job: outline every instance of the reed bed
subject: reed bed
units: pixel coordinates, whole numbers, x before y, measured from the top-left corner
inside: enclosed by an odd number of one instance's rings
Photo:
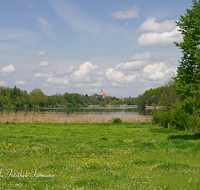
[[[26,112],[22,111],[14,112],[15,111],[8,112],[4,110],[5,111],[0,112],[0,122],[3,123],[7,122],[22,123],[29,122],[27,123],[40,122],[44,122],[61,123],[65,123],[63,122],[70,123],[84,123],[89,122],[87,123],[102,122],[112,122],[114,118],[115,117],[112,118],[108,117],[108,115],[104,113],[100,116],[94,112],[89,114],[85,113],[81,113],[77,112],[72,114],[66,114],[68,113],[50,111],[48,112],[32,112],[34,111]],[[123,115],[118,117],[124,122],[151,122],[152,117],[150,116],[137,116],[127,117]]]

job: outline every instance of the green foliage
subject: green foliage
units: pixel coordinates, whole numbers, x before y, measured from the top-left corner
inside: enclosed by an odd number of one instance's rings
[[[194,113],[198,113],[200,110],[200,45],[200,7],[200,1],[193,0],[193,5],[191,9],[187,9],[186,15],[181,16],[181,20],[176,22],[178,27],[180,28],[179,30],[183,36],[183,42],[179,43],[175,42],[175,45],[179,47],[182,50],[183,56],[179,62],[180,64],[177,71],[177,75],[174,79],[176,83],[177,91],[179,95],[181,100],[184,101],[185,110],[190,114]]]
[[[112,122],[113,123],[122,123],[122,120],[119,118],[114,118]]]
[[[47,97],[41,89],[35,89],[29,94],[30,96],[30,97],[32,104],[35,104],[33,105],[40,107],[44,107],[47,103],[47,99],[48,101]]]
[[[154,113],[152,121],[157,124],[164,125],[166,128],[168,125],[168,123],[173,126],[181,130],[190,129],[190,128],[195,129],[196,127],[200,127],[200,122],[199,117],[197,117],[194,115],[192,115],[185,111],[185,107],[183,103],[177,102],[177,103],[173,105],[173,109],[166,111],[162,110],[155,113]]]
[[[105,102],[102,103],[101,102],[99,106],[104,107],[108,106],[107,105],[107,103]]]
[[[92,94],[89,98],[89,103],[92,105],[99,105],[100,103],[99,99],[97,98],[95,94],[93,96]]]
[[[180,100],[176,90],[176,86],[174,81],[173,80],[169,80],[165,86],[163,86],[159,87],[154,89],[152,89],[145,91],[145,93],[140,96],[139,94],[138,99],[138,103],[139,107],[145,108],[147,104],[147,106],[163,106],[168,109],[172,108],[174,103],[175,103]]]
[[[138,99],[136,98],[124,98],[124,100],[123,104],[132,105],[138,105]]]
[[[107,96],[105,97],[104,97],[103,101],[104,105],[105,105],[109,104],[112,100],[112,97],[111,96]]]
[[[121,103],[122,105],[122,101],[120,100],[113,100],[109,103],[111,104],[109,105],[120,106]]]
[[[69,107],[74,107],[72,103],[67,103],[66,106]]]
[[[173,103],[174,105],[179,99],[179,97],[176,90],[176,86],[173,80],[169,80],[171,81],[168,81],[166,85],[164,86],[161,96],[159,100],[160,101],[162,106],[166,107],[168,109],[173,107]]]
[[[63,96],[67,103],[71,103],[73,106],[74,107],[82,107],[84,103],[84,105],[88,104],[87,105],[89,104],[88,99],[88,97],[87,96],[76,93],[71,93],[71,94],[66,92]]]
[[[141,107],[145,108],[146,105],[151,106],[152,104],[156,105],[160,104],[160,98],[163,92],[163,91],[166,87],[161,86],[161,87],[156,88],[154,89],[146,90],[145,93],[140,96],[139,94],[138,99],[138,103],[139,107]]]
[[[71,107],[75,107],[79,106],[82,107],[87,107],[89,103],[88,99],[90,97],[75,93],[72,94],[66,93],[64,95],[56,93],[55,95],[49,96],[45,95],[42,91],[41,89],[35,89],[31,92],[28,95],[27,91],[24,91],[20,89],[15,86],[14,88],[4,87],[0,87],[0,107],[3,108],[25,108],[52,107],[66,107],[64,106]]]

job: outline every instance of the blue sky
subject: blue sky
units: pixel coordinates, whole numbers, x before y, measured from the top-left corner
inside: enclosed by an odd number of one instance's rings
[[[151,88],[155,88],[165,84],[176,73],[176,69],[179,64],[177,61],[181,58],[182,54],[180,49],[173,44],[173,41],[181,42],[182,38],[181,34],[177,31],[177,27],[175,21],[180,19],[180,15],[184,15],[187,9],[191,9],[192,1],[188,0],[105,0],[98,1],[91,0],[7,0],[1,2],[0,13],[0,86],[12,87],[16,86],[23,90],[30,92],[36,88],[42,89],[45,94],[50,95],[58,93],[78,93],[91,95],[95,93],[100,93],[102,88],[107,95],[122,97],[136,97]]]

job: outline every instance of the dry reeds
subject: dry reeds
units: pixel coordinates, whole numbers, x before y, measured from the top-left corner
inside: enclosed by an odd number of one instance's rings
[[[94,112],[87,114],[89,113],[81,113],[77,112],[72,114],[68,114],[64,112],[54,112],[50,111],[42,112],[34,112],[32,111],[28,112],[20,111],[16,112],[12,111],[10,112],[2,111],[4,112],[0,112],[0,122],[4,123],[7,122],[22,123],[27,122],[31,123],[34,122],[43,122],[64,123],[64,122],[71,123],[83,123],[87,122],[91,123],[96,122],[112,122],[113,118],[109,117],[106,113],[103,113],[103,115],[99,115]],[[148,116],[137,116],[127,117],[123,115],[119,117],[123,122],[151,122],[152,117]]]

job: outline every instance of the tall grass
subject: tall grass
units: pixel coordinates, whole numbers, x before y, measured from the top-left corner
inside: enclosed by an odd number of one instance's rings
[[[0,112],[0,122],[4,123],[7,122],[21,123],[28,122],[32,123],[35,122],[42,122],[63,123],[82,123],[89,122],[87,123],[102,122],[112,122],[113,118],[111,118],[106,114],[104,114],[100,116],[94,112],[89,114],[85,113],[80,113],[78,112],[69,114],[61,112],[56,112],[52,111],[46,112],[32,112],[34,111],[28,112],[20,111],[16,112],[12,111],[11,112],[3,111],[4,112]],[[137,116],[127,117],[123,115],[118,117],[124,122],[150,122],[152,118],[149,116]]]

